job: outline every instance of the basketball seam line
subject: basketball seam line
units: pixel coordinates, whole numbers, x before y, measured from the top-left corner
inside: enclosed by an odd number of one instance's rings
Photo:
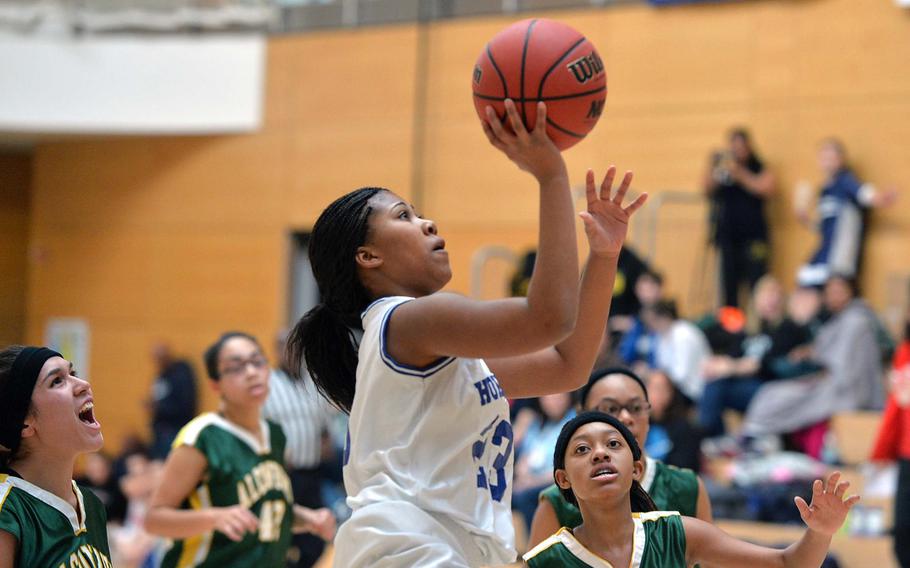
[[[523,47],[520,74],[520,97],[523,102],[525,100],[525,76],[526,58],[529,42],[534,26],[536,25],[537,19],[533,19],[528,26],[525,35]],[[521,108],[522,122],[526,128],[528,128],[525,105],[526,104],[522,103]]]
[[[606,86],[605,86],[594,89],[568,95],[563,95],[544,97],[521,99],[513,99],[516,103],[563,100],[590,95],[608,90]],[[473,96],[486,100],[495,100],[500,101],[505,98],[491,95],[486,95],[474,92]]]
[[[587,39],[582,37],[566,51],[564,53],[544,74],[539,84],[538,99],[541,97],[545,82],[554,69],[573,51]]]
[[[497,73],[501,81],[503,88],[503,99],[508,98],[508,90],[506,81],[503,74],[499,68],[494,58],[490,48],[490,44],[487,44],[486,49],[488,57],[494,69]]]
[[[559,125],[553,121],[548,117],[547,120],[547,124],[566,134],[580,139],[585,137],[585,135],[576,133],[569,130]]]

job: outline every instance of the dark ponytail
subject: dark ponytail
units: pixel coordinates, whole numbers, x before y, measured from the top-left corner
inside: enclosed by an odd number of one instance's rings
[[[16,359],[26,347],[19,345],[11,345],[0,351],[0,392],[4,392],[8,383],[12,377],[12,369]],[[18,449],[12,450],[0,444],[0,472],[6,471],[11,461],[16,458],[21,457],[21,450]]]
[[[565,457],[571,437],[578,429],[586,424],[597,422],[607,423],[618,431],[623,437],[632,454],[633,460],[638,461],[642,460],[642,452],[633,434],[620,420],[615,417],[599,411],[587,411],[579,414],[563,426],[556,443],[554,453],[554,482],[559,483],[556,479],[556,470],[565,469]],[[646,512],[658,510],[651,498],[637,480],[633,480],[630,492],[631,512]],[[566,501],[576,506],[578,505],[577,500],[571,488],[566,489],[559,487],[560,493]]]
[[[658,510],[656,505],[648,493],[644,489],[638,481],[634,479],[630,492],[631,512],[635,513],[655,511]]]
[[[359,278],[355,258],[358,248],[366,242],[369,233],[370,199],[384,188],[367,187],[356,190],[337,199],[326,208],[315,223],[309,246],[309,257],[322,302],[305,314],[291,330],[287,343],[287,358],[289,369],[295,378],[302,378],[304,365],[321,395],[342,411],[350,412],[354,397],[357,360],[357,349],[353,329],[361,329],[361,313],[372,300]]]

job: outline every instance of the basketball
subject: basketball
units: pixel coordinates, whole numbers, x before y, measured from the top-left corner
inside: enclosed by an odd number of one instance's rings
[[[491,39],[477,59],[473,73],[473,101],[478,115],[484,121],[486,105],[492,106],[501,118],[505,113],[503,101],[508,97],[514,101],[527,129],[533,129],[536,121],[536,107],[539,100],[547,104],[547,133],[561,151],[581,141],[596,124],[603,110],[607,92],[607,82],[603,62],[593,45],[579,32],[566,24],[546,19],[527,19],[510,25]]]

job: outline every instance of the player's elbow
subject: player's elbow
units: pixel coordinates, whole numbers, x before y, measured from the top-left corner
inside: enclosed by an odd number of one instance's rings
[[[577,311],[571,310],[564,310],[563,312],[550,315],[539,320],[537,328],[541,338],[548,344],[552,345],[558,343],[567,337],[574,331],[577,319]]]

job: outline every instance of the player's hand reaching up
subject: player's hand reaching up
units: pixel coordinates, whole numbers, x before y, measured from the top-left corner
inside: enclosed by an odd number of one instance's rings
[[[247,532],[256,532],[258,529],[258,520],[252,512],[243,506],[238,505],[230,507],[222,507],[212,508],[211,511],[214,518],[214,529],[224,534],[234,542],[242,540]]]
[[[802,518],[810,530],[829,536],[833,535],[842,526],[851,507],[861,498],[856,494],[844,500],[845,490],[850,486],[849,482],[838,483],[841,473],[833,472],[824,483],[820,480],[816,480],[813,485],[812,503],[807,505],[804,499],[796,497],[795,502]]]
[[[587,210],[578,214],[582,218],[591,253],[597,256],[618,256],[626,236],[629,220],[632,214],[644,204],[648,194],[639,195],[632,203],[624,207],[623,201],[630,186],[633,176],[631,171],[626,172],[615,194],[611,193],[616,171],[616,166],[610,166],[598,190],[595,185],[594,171],[588,169],[586,181]]]
[[[506,116],[501,122],[492,106],[486,108],[487,120],[482,122],[484,131],[491,144],[501,151],[521,169],[530,173],[542,184],[557,177],[568,178],[565,163],[558,149],[546,133],[546,104],[538,101],[535,128],[529,132],[525,127],[514,103],[511,99],[505,99]],[[511,127],[512,133],[505,127],[506,122]]]

